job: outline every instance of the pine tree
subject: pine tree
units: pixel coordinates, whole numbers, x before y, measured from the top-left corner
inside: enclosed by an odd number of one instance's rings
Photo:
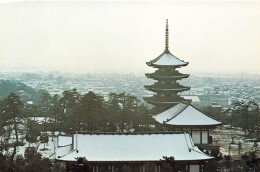
[[[2,115],[5,122],[5,126],[13,129],[9,131],[11,131],[14,130],[15,136],[14,150],[11,157],[11,160],[12,162],[16,153],[16,149],[19,144],[19,138],[18,136],[20,129],[18,124],[20,123],[23,116],[22,112],[23,104],[18,96],[13,93],[11,93],[8,97],[4,99],[3,104]]]

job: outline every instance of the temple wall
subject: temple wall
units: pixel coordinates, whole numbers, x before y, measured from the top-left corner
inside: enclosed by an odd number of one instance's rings
[[[192,139],[194,144],[200,144],[200,131],[192,131]]]
[[[148,163],[134,164],[112,164],[114,165],[109,164],[103,165],[105,164],[98,164],[91,166],[90,171],[93,172],[162,172],[177,171],[196,172],[200,172],[201,170],[202,169],[200,164],[187,164],[187,162],[185,163],[179,164],[175,164],[175,167],[171,168],[169,164],[157,164],[146,162]]]
[[[192,139],[194,144],[208,144],[208,131],[204,131],[206,130],[202,131],[192,131]]]
[[[200,172],[200,165],[190,165],[190,172]]]
[[[202,131],[202,144],[208,144],[208,131]]]

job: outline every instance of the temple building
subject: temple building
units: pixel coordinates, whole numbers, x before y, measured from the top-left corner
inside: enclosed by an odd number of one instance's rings
[[[145,88],[150,91],[157,93],[151,97],[145,97],[144,100],[148,103],[153,105],[156,107],[151,112],[155,114],[161,112],[162,112],[174,106],[184,99],[178,95],[178,93],[190,89],[190,87],[186,87],[179,84],[177,81],[184,78],[186,78],[190,75],[180,73],[177,69],[183,66],[189,65],[188,63],[181,60],[172,54],[169,49],[169,38],[168,23],[168,19],[166,25],[165,48],[164,52],[161,55],[147,63],[148,66],[153,67],[157,69],[154,73],[146,73],[146,77],[157,81],[152,85],[146,85]]]
[[[182,133],[185,132],[190,134],[194,144],[198,146],[202,149],[207,150],[219,149],[219,146],[213,144],[212,139],[210,135],[210,131],[222,124],[222,123],[214,119],[201,111],[194,106],[188,101],[184,101],[169,109],[163,112],[153,116],[153,117],[164,129],[165,130],[169,131],[173,131]]]
[[[165,157],[172,158],[174,165],[174,169],[179,171],[194,172],[198,172],[202,171],[204,162],[214,159],[200,151],[198,147],[194,145],[189,134],[185,133],[161,133],[86,133],[75,134],[72,136],[59,136],[56,141],[55,155],[57,161],[65,163],[67,171],[77,162],[79,158],[85,158],[85,163],[92,172],[161,172],[170,171],[170,162],[165,161]]]

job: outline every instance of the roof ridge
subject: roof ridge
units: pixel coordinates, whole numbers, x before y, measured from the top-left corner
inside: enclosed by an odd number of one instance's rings
[[[185,132],[184,131],[184,136],[186,144],[190,153],[191,149],[188,144],[187,137],[186,138],[187,133]]]
[[[185,105],[178,113],[171,118],[166,121],[167,122],[171,120],[177,116],[182,112],[188,107],[190,103],[187,104],[183,102],[178,103],[180,104],[181,103]],[[177,103],[176,107],[178,105]]]
[[[193,142],[190,134],[188,134],[189,139],[192,147],[190,148],[189,149],[190,152],[191,150],[201,154],[203,155],[207,155],[205,153],[201,151],[201,152],[194,149],[194,148],[198,146],[195,146]],[[185,131],[185,133],[185,139],[187,139],[186,137],[187,135]],[[187,143],[187,140],[186,141]],[[188,145],[188,147],[189,147],[189,146]]]
[[[173,131],[161,131],[145,132],[95,132],[81,131],[78,131],[74,132],[74,134],[78,133],[76,134],[91,135],[163,135],[178,134],[184,134],[179,132]]]

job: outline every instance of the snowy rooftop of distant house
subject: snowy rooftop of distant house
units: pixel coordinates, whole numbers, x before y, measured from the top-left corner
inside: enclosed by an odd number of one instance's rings
[[[154,116],[153,117],[156,121],[162,124],[164,123],[166,124],[180,126],[208,126],[221,125],[221,122],[218,121],[208,116],[190,104],[188,103],[180,103],[175,106],[161,113]]]
[[[33,102],[34,101],[27,101],[27,104],[31,104],[32,106]]]
[[[188,64],[188,63],[181,60],[176,57],[169,52],[164,52],[164,53],[160,55],[160,56],[153,60],[147,63],[148,65],[157,66],[184,66]]]
[[[76,157],[85,157],[89,161],[111,161],[115,162],[126,161],[159,161],[163,159],[163,156],[171,157],[172,155],[176,161],[208,160],[213,158],[205,154],[200,151],[193,143],[189,134],[184,133],[182,134],[143,134],[145,135],[137,134],[91,134],[74,134],[74,145],[72,151],[60,157],[59,157],[58,153],[56,156],[58,160],[65,161],[76,161]],[[62,145],[66,145],[67,143],[61,143]],[[59,142],[60,142],[64,139],[60,139]],[[68,141],[66,138],[64,141]],[[63,149],[65,147],[60,147]],[[59,151],[57,149],[57,154]]]
[[[54,121],[55,120],[49,117],[28,117],[28,119],[32,120],[37,122],[37,124],[42,124],[46,122],[49,123]]]

